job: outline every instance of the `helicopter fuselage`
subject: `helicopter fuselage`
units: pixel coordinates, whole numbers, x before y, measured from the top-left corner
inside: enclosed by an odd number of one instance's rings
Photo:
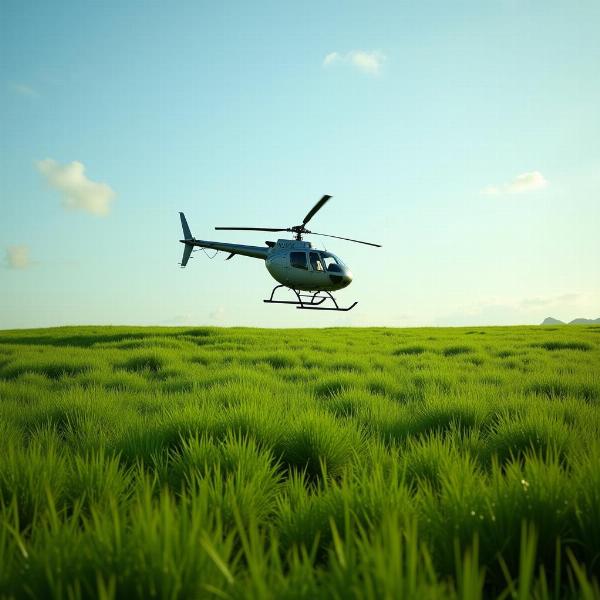
[[[336,256],[329,252],[314,249],[310,242],[295,240],[280,239],[274,244],[270,242],[270,248],[265,261],[266,268],[274,279],[280,283],[290,288],[304,291],[336,291],[346,287],[352,282],[352,274],[348,267]]]
[[[304,291],[336,291],[346,287],[352,282],[352,274],[349,268],[336,256],[330,252],[314,249],[309,241],[280,239],[276,242],[268,242],[266,247],[262,247],[204,240],[198,240],[191,237],[180,241],[187,246],[182,263],[182,267],[186,264],[193,247],[207,248],[230,253],[230,258],[234,255],[241,255],[264,260],[266,268],[274,279],[281,284],[293,289]]]

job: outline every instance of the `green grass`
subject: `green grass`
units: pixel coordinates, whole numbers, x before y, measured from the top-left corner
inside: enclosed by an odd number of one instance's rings
[[[600,598],[600,339],[598,326],[391,330],[387,329],[260,330],[256,329],[83,327],[0,332],[0,598],[463,598]]]

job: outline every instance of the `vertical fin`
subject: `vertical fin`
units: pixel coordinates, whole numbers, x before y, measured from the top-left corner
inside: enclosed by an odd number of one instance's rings
[[[182,227],[184,236],[184,239],[194,239],[192,235],[189,227],[187,221],[183,212],[179,212]]]

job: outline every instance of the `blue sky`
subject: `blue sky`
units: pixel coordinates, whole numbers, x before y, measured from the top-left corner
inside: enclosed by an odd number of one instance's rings
[[[0,328],[74,324],[198,324],[271,326],[380,325],[395,326],[536,323],[549,315],[564,319],[600,316],[600,2],[576,2],[257,2],[73,2],[47,3],[0,0]],[[318,231],[380,242],[382,250],[331,240],[325,245],[350,264],[356,280],[338,296],[343,303],[360,302],[351,314],[309,313],[261,303],[274,284],[261,261],[240,257],[225,263],[222,253],[211,261],[197,253],[187,269],[178,269],[181,252],[178,210],[184,210],[195,237],[261,245],[272,234],[213,232],[214,225],[287,226],[296,224],[325,192],[334,197],[310,224]]]

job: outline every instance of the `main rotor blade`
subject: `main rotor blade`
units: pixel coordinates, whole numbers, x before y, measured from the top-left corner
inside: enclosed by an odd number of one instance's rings
[[[303,225],[306,225],[312,218],[324,205],[331,197],[330,195],[324,195],[314,206],[309,212],[306,216],[303,221]]]
[[[289,229],[283,228],[268,228],[246,227],[215,227],[215,230],[246,230],[257,231],[278,232],[289,231]]]
[[[337,236],[328,234],[317,233],[312,231],[311,230],[310,235],[316,235],[334,238],[353,242],[359,243],[376,247],[382,247],[381,245],[373,243],[358,240],[354,239]]]

